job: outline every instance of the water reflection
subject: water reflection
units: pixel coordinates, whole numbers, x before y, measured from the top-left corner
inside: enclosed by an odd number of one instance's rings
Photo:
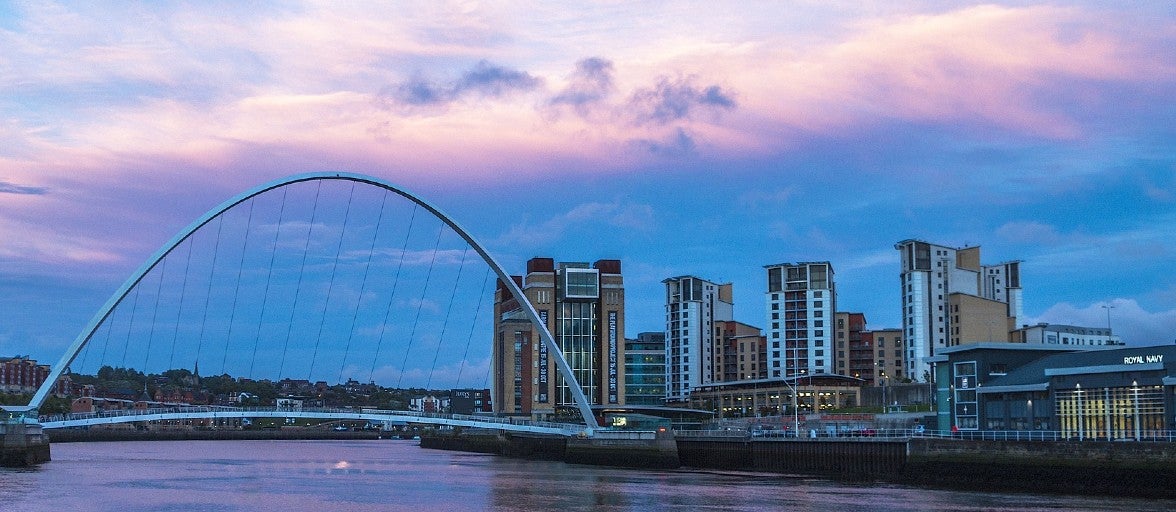
[[[873,512],[921,510],[974,511],[984,510],[1033,511],[1108,510],[1164,511],[1176,509],[1176,502],[1110,498],[949,492],[888,485],[847,484],[817,479],[757,473],[694,471],[636,471],[421,449],[412,441],[215,441],[58,444],[53,447],[54,461],[33,470],[0,470],[0,502],[5,510],[206,510],[229,511],[264,510],[319,510],[335,512],[386,510],[486,510],[519,511],[575,510],[632,511],[719,510],[745,511],[760,510],[816,511],[869,509]]]

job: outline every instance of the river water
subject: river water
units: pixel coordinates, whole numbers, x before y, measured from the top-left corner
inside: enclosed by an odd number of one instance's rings
[[[1088,497],[958,492],[879,484],[851,484],[773,474],[684,470],[670,471],[641,471],[511,459],[497,456],[421,449],[415,441],[201,441],[66,443],[53,445],[53,461],[34,469],[0,469],[0,511],[312,511],[335,512],[395,510],[432,511],[483,510],[521,511],[578,510],[627,511],[695,510],[870,511],[1164,511],[1176,510],[1176,502],[1115,497]],[[1130,478],[1126,475],[1107,475],[1113,478]]]

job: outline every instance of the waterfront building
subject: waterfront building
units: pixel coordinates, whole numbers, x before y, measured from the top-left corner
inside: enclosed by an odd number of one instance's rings
[[[1018,325],[1023,315],[1023,305],[1019,261],[1010,261],[993,265],[980,265],[980,246],[954,248],[916,240],[904,240],[894,246],[900,252],[901,268],[900,274],[904,339],[906,344],[905,373],[911,379],[926,381],[933,377],[930,364],[927,359],[945,348],[975,341],[1007,341],[1009,331]],[[1003,310],[998,322],[993,312],[997,309]],[[948,309],[954,305],[955,311]]]
[[[29,394],[35,393],[48,377],[52,369],[47,365],[39,364],[28,356],[19,356],[7,358],[0,358],[0,393]],[[51,392],[54,396],[63,397],[71,395],[76,391],[68,375],[62,375]]]
[[[716,352],[716,367],[720,372],[712,382],[730,382],[754,379],[763,379],[768,377],[766,354],[766,339],[758,327],[735,321],[717,321],[715,329],[719,334],[722,340]]]
[[[661,406],[665,404],[666,390],[666,340],[664,332],[644,332],[638,334],[636,339],[627,339],[625,343],[625,364],[624,368],[625,382],[625,403],[631,406]]]
[[[834,325],[835,299],[834,273],[830,262],[803,262],[799,263],[784,263],[765,266],[767,280],[766,303],[766,328],[768,348],[769,377],[776,378],[815,374],[833,374],[835,368]]]
[[[902,334],[902,329],[879,329],[862,332],[863,343],[874,346],[875,356],[875,385],[891,385],[903,382],[908,378],[904,376],[904,354]]]
[[[684,403],[689,400],[691,390],[698,386],[712,383],[721,377],[722,369],[716,356],[721,344],[721,330],[716,328],[716,322],[733,321],[732,284],[718,284],[693,276],[680,276],[664,280],[666,291],[666,392],[665,399],[667,403]]]
[[[1032,326],[1026,325],[1013,331],[1010,335],[1011,341],[1019,343],[1062,345],[1111,346],[1124,345],[1118,336],[1113,334],[1110,328],[1095,328],[1058,324],[1040,323]]]
[[[492,412],[491,395],[490,390],[486,389],[455,389],[450,391],[449,407],[451,413],[469,415]]]
[[[731,418],[765,416],[787,416],[855,407],[861,404],[862,379],[831,374],[778,378],[756,379],[717,383],[696,387],[691,395],[689,404],[691,408],[712,411],[720,418]]]
[[[872,338],[865,335],[866,319],[864,313],[836,312],[835,317],[836,331],[836,374],[851,376],[862,379],[869,386],[875,384],[875,362],[872,344]]]
[[[593,264],[568,262],[556,264],[553,259],[539,257],[528,260],[526,276],[512,276],[549,330],[570,366],[590,404],[623,405],[625,384],[624,367],[624,290],[620,260],[599,260]],[[492,366],[494,385],[491,401],[496,412],[525,415],[545,419],[555,414],[556,408],[575,407],[571,389],[560,374],[548,350],[514,298],[501,281],[495,293],[494,343]]]
[[[1070,345],[981,343],[946,348],[930,360],[937,366],[938,429],[980,430],[1057,431],[1062,438],[1085,439],[1147,439],[1174,427],[1172,420],[1176,411],[1176,345],[1124,348]]]

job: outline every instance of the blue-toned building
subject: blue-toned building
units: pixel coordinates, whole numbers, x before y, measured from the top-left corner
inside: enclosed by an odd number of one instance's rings
[[[938,429],[943,430],[1020,430],[1057,431],[1062,437],[1081,439],[1135,439],[1146,438],[1176,427],[1176,345],[1126,348],[1057,346],[996,343],[980,343],[947,348],[929,360],[936,366],[938,389]]]

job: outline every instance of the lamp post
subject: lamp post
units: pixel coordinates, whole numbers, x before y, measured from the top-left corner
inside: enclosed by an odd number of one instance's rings
[[[1106,310],[1107,321],[1108,333],[1108,338],[1111,333],[1111,309],[1115,309],[1115,306],[1110,304],[1105,304],[1100,306]]]
[[[1133,381],[1132,385],[1133,397],[1134,423],[1135,431],[1135,438],[1138,442],[1141,438],[1140,414],[1139,411],[1139,397],[1138,395],[1139,391],[1137,381]]]
[[[1079,439],[1080,441],[1084,439],[1084,412],[1082,406],[1081,388],[1080,383],[1076,383],[1077,410],[1077,414]]]
[[[1032,408],[1033,402],[1031,398],[1027,400],[1027,407],[1026,414],[1028,421],[1028,426],[1030,431],[1035,430],[1035,422],[1034,413]]]

